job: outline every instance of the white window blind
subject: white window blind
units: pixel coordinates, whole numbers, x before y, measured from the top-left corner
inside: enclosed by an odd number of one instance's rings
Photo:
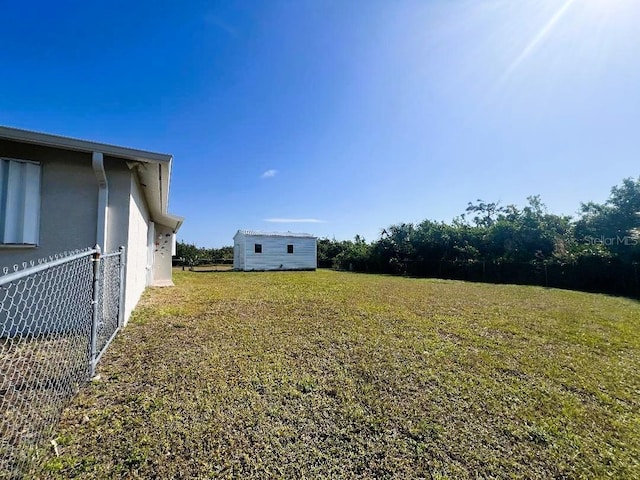
[[[0,159],[0,244],[37,244],[39,231],[40,189],[40,165],[36,163],[10,159]]]

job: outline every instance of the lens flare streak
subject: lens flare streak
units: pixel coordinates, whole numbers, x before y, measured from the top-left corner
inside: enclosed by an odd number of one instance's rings
[[[540,31],[526,46],[520,54],[509,66],[503,75],[500,83],[504,83],[514,72],[539,46],[546,38],[558,22],[566,13],[575,1],[576,0],[567,0],[553,16],[549,20]]]

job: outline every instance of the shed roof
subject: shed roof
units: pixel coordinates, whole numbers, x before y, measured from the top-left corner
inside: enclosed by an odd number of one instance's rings
[[[170,154],[159,153],[62,136],[8,127],[0,126],[0,138],[17,142],[27,143],[61,149],[91,153],[96,152],[129,162],[139,162],[128,165],[132,167],[138,165],[137,169],[151,213],[152,219],[157,222],[177,230],[183,222],[184,218],[168,213],[168,201],[172,159]]]
[[[306,233],[284,232],[264,232],[248,230],[238,230],[236,235],[240,234],[250,236],[275,237],[288,237],[311,238],[316,238],[314,235]]]

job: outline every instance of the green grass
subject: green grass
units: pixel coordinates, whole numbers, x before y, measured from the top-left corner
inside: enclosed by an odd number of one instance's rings
[[[640,304],[629,299],[532,287],[412,279],[322,271],[298,273],[199,273],[175,272],[176,288],[148,290],[128,326],[114,342],[97,369],[102,378],[85,388],[64,415],[57,439],[60,457],[50,456],[36,475],[47,478],[619,478],[640,478]]]

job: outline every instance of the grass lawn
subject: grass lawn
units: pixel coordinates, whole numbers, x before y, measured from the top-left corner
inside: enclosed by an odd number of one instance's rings
[[[640,303],[627,299],[543,288],[340,273],[334,271],[261,273],[203,273],[175,271],[173,289],[148,290],[126,329],[118,336],[98,367],[101,378],[84,389],[64,415],[57,440],[60,456],[49,455],[35,476],[50,478],[484,478],[640,478]]]

